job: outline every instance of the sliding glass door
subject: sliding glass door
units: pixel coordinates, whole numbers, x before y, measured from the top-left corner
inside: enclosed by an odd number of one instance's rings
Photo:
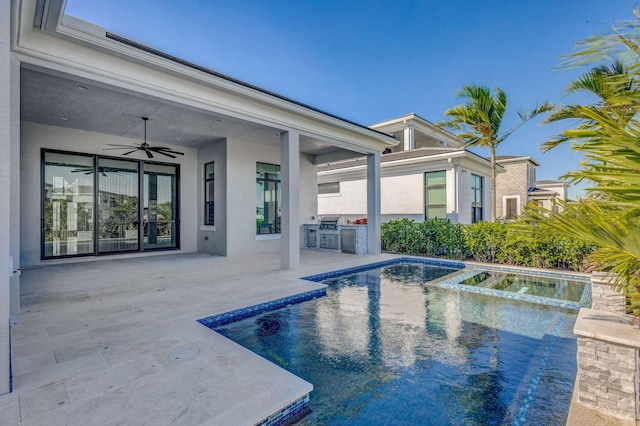
[[[42,257],[53,257],[94,254],[94,157],[81,155],[47,152],[44,154],[43,175],[43,197],[42,216],[43,232]]]
[[[62,257],[179,248],[179,237],[178,186],[179,166],[82,154],[49,151],[43,150],[42,177],[42,259]]]
[[[144,249],[159,248],[177,248],[177,189],[177,166],[144,163],[144,199],[143,220],[144,226],[143,241]]]
[[[139,216],[140,212],[139,199],[139,162],[100,158],[98,158],[98,185],[99,189],[98,196],[98,253],[108,253],[139,250]]]

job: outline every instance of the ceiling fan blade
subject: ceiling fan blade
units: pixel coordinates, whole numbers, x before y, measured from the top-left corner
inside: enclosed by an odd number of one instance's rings
[[[128,155],[132,153],[137,151],[137,149],[133,149],[135,150],[132,150],[122,154],[123,155]]]
[[[137,145],[127,144],[129,145],[121,144],[109,144],[109,143],[105,145],[109,146],[120,147],[124,147],[128,148],[137,147]]]
[[[164,147],[154,147],[149,149],[159,153],[166,152],[173,154],[180,155],[184,155],[184,153],[172,150],[172,149]]]
[[[148,157],[149,158],[151,158],[149,159],[153,158],[153,156],[150,150],[148,149],[146,149],[144,150]]]

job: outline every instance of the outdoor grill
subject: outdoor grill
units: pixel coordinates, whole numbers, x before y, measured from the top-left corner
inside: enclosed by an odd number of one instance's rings
[[[319,226],[319,230],[337,230],[341,217],[339,216],[326,216],[321,219]]]

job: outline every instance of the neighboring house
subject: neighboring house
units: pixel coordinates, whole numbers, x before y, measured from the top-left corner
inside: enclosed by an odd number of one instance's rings
[[[530,202],[534,202],[549,210],[557,210],[558,206],[554,205],[554,201],[567,199],[568,184],[560,181],[536,181],[536,167],[540,165],[529,156],[496,156],[496,163],[503,167],[504,173],[498,175],[496,181],[496,218],[510,220],[515,218],[522,213],[525,205]]]
[[[569,184],[563,181],[551,180],[539,180],[535,182],[535,187],[529,191],[529,200],[536,202],[542,207],[548,210],[552,210],[556,212],[562,211],[562,206],[554,203],[556,201],[568,201],[568,192]]]
[[[419,221],[434,218],[447,218],[456,223],[470,224],[482,220],[489,220],[491,216],[491,169],[489,161],[467,150],[458,138],[413,113],[405,116],[369,126],[373,129],[393,135],[400,143],[381,156],[381,207],[382,221],[405,217]],[[346,221],[366,217],[366,160],[358,159],[332,162],[318,166],[318,215],[342,215]]]
[[[0,376],[0,395],[9,391],[9,316],[19,313],[19,272],[21,267],[74,261],[81,257],[106,255],[128,257],[150,252],[182,253],[199,252],[228,256],[265,252],[280,253],[283,268],[295,268],[299,261],[302,223],[310,222],[317,213],[317,164],[365,156],[369,173],[362,190],[369,194],[367,207],[369,252],[379,252],[380,153],[398,144],[392,137],[133,42],[92,24],[64,14],[63,0],[19,0],[0,2],[0,185],[5,197],[0,217],[0,269],[7,272],[0,279]],[[157,147],[168,147],[167,155],[158,154]],[[157,151],[145,151],[144,141]],[[146,128],[141,117],[149,117]]]

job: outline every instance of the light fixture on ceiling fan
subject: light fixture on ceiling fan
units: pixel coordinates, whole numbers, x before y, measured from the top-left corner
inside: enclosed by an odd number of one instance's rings
[[[150,146],[147,142],[147,125],[148,117],[140,117],[144,122],[144,142],[138,145],[111,144],[107,144],[108,146],[112,146],[116,148],[106,148],[103,150],[117,150],[128,149],[129,151],[122,154],[123,155],[128,155],[137,151],[143,151],[147,154],[148,158],[154,158],[152,153],[161,154],[171,158],[176,158],[176,155],[184,155],[184,153],[175,151],[169,148],[163,147],[154,147]]]

